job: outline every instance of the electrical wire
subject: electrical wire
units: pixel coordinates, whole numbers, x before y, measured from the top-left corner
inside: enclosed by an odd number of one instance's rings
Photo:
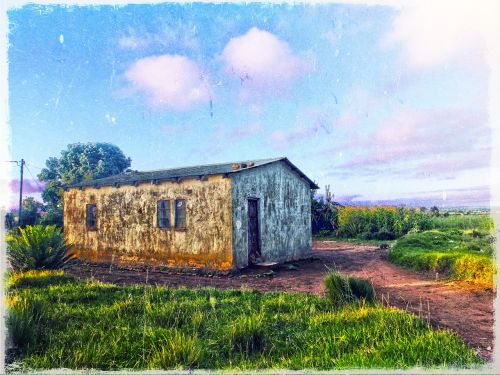
[[[27,164],[25,162],[26,169],[27,169],[29,174],[35,182],[40,189],[42,190],[44,189],[43,185],[42,187],[38,181],[38,179],[35,179],[35,178],[31,172]]]
[[[35,169],[43,170],[43,168],[33,164],[33,163],[30,162],[29,164],[30,164],[32,168],[37,168]],[[27,163],[26,161],[25,164]]]

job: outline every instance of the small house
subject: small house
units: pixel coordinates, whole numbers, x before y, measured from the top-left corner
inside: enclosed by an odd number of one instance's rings
[[[310,256],[312,243],[311,234],[311,190],[319,187],[285,157],[270,159],[196,166],[143,172],[128,171],[112,176],[67,186],[64,192],[64,232],[66,240],[75,245],[75,255],[80,259],[95,262],[130,264],[148,264],[179,268],[200,268],[220,270],[229,270],[246,267],[251,264],[297,260]]]

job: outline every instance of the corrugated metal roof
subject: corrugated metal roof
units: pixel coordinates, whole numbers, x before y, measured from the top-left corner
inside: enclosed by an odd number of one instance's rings
[[[311,189],[318,189],[318,186],[285,157],[280,157],[276,158],[264,159],[249,161],[244,161],[215,164],[191,166],[179,168],[147,171],[131,171],[112,176],[79,183],[66,186],[68,188],[91,186],[95,187],[106,186],[128,185],[135,184],[146,181],[155,182],[170,180],[178,180],[183,178],[194,177],[202,178],[203,176],[218,175],[237,173],[262,166],[268,164],[281,161],[286,163],[289,167],[310,184]],[[234,169],[237,164],[238,168]]]

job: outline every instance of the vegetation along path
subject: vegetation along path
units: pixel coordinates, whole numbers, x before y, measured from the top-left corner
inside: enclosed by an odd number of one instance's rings
[[[284,265],[271,272],[261,269],[249,269],[237,275],[225,276],[172,274],[153,269],[135,268],[128,269],[87,265],[71,266],[65,273],[82,278],[92,277],[101,281],[119,284],[132,284],[143,283],[181,287],[249,288],[265,291],[283,290],[288,291],[305,291],[319,295],[323,294],[323,282],[325,274],[331,269],[336,269],[342,273],[355,275],[370,280],[374,286],[379,300],[388,304],[419,315],[436,327],[445,327],[453,330],[485,359],[492,360],[494,318],[493,311],[494,292],[471,287],[467,285],[434,280],[430,275],[422,275],[391,264],[385,258],[387,251],[374,246],[328,241],[315,241],[313,247],[313,260]]]

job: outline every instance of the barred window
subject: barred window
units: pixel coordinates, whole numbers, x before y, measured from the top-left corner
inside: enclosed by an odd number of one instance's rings
[[[160,200],[158,201],[157,212],[157,224],[159,228],[169,228],[170,226],[170,201],[168,200]]]
[[[86,209],[86,223],[87,229],[96,229],[96,205],[94,204],[87,204]]]
[[[186,203],[184,199],[176,199],[175,202],[175,227],[178,228],[185,228],[186,226]]]

